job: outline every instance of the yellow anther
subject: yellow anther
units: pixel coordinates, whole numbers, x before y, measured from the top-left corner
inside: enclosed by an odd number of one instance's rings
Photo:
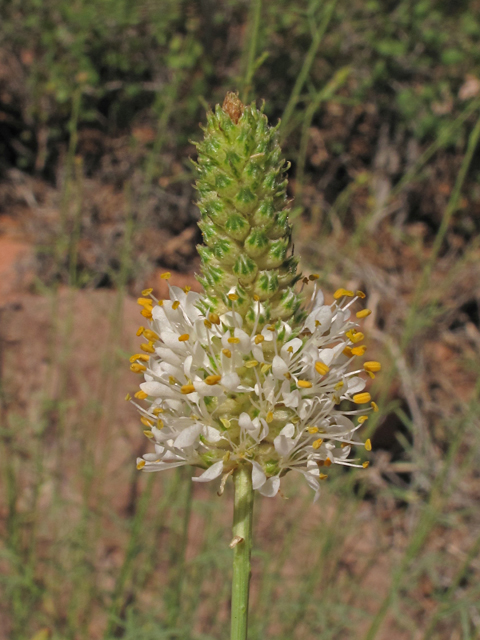
[[[150,341],[150,342],[154,342],[159,340],[159,337],[156,332],[153,331],[149,329],[145,329],[143,333],[146,339]]]
[[[321,473],[320,473],[318,477],[319,477],[319,480],[326,480],[328,477],[328,475]]]
[[[153,303],[151,298],[145,298],[141,297],[137,299],[137,304],[144,306],[152,307],[152,305]]]
[[[362,424],[368,420],[368,416],[367,415],[363,415],[358,417],[358,421],[361,425]]]
[[[231,421],[226,418],[220,418],[220,421],[222,425],[223,425],[225,429],[229,429],[231,426]]]
[[[255,337],[254,341],[256,345],[257,345],[264,341],[265,339],[263,335],[259,334],[258,333]]]
[[[342,449],[346,447],[350,446],[349,443],[346,443],[342,442],[340,446]]]
[[[266,415],[266,421],[267,423],[271,423],[273,421],[274,417],[273,412],[269,411]]]
[[[352,349],[348,346],[344,348],[342,352],[345,356],[350,357],[354,354],[352,354]]]
[[[134,394],[135,398],[142,400],[146,399],[148,396],[148,394],[143,391],[139,390],[141,391],[138,391]]]
[[[366,461],[362,463],[362,467],[365,469],[368,468],[369,464],[370,464],[369,461]]]
[[[273,325],[269,325],[265,328],[268,328],[266,329],[272,332],[276,331],[276,327]]]
[[[147,344],[141,344],[140,347],[142,350],[148,353],[155,353],[155,350],[152,343],[150,342]]]
[[[129,358],[130,363],[132,363],[138,360],[145,362],[146,362],[149,360],[150,356],[148,356],[145,354],[134,354]]]
[[[164,424],[163,420],[159,418],[160,419],[157,419],[156,425],[157,429],[159,429],[160,430],[164,428]]]
[[[332,465],[332,461],[328,458],[324,461],[324,466],[329,467]]]
[[[360,319],[370,316],[369,315],[373,312],[369,309],[364,309],[362,310],[361,310],[356,313],[356,317]]]
[[[143,430],[143,434],[148,438],[153,438],[154,436],[152,431],[150,430]]]
[[[371,379],[375,379],[376,375],[375,377],[375,374],[369,371],[365,372],[368,374]]]
[[[323,439],[321,438],[319,438],[312,443],[312,447],[316,450],[320,448],[323,443]]]
[[[141,419],[142,424],[148,427],[154,426],[153,425],[153,421],[149,419],[144,416],[141,416],[140,421]]]
[[[164,409],[159,407],[157,407],[153,409],[152,413],[156,416],[157,416],[161,413],[164,413]]]
[[[354,292],[343,288],[338,288],[333,295],[334,299],[337,300],[342,297],[352,297],[354,296]]]
[[[136,333],[137,337],[141,336],[143,334],[144,330],[145,330],[143,326],[139,327],[139,328]]]
[[[157,303],[159,307],[163,306],[164,302],[164,300],[160,299]]]
[[[206,319],[204,321],[204,326],[209,329],[212,327],[212,322],[211,324],[210,320]]]
[[[152,318],[152,311],[145,308],[141,310],[141,315],[147,319],[151,320]]]
[[[191,286],[185,285],[187,286],[183,287],[183,291],[186,293],[190,292],[191,290]]]
[[[208,317],[208,318],[212,324],[219,325],[220,323],[220,318],[218,314],[216,313],[210,313]]]
[[[130,365],[130,370],[134,372],[135,373],[140,373],[146,370],[146,367],[143,365],[138,363],[134,363]]]
[[[185,384],[187,385],[183,385],[180,390],[182,394],[186,395],[191,393],[195,391],[195,388],[193,384]]]
[[[137,464],[136,466],[137,470],[140,470],[144,468],[146,463],[144,460],[140,460]]]
[[[260,301],[260,297],[256,294],[253,295],[253,300],[257,302]]]
[[[189,334],[182,334],[178,339],[179,342],[185,342],[189,340],[190,336]]]
[[[125,397],[126,402],[127,401],[130,401],[132,399],[132,395],[131,397],[130,393],[127,393]]]
[[[365,345],[361,345],[357,347],[355,347],[351,349],[352,355],[359,356],[363,356],[366,350],[366,346]]]
[[[263,374],[267,373],[272,366],[270,363],[264,363],[261,368],[261,373]]]
[[[377,372],[381,370],[381,363],[376,361],[368,361],[363,364],[365,370],[368,371],[373,372]]]
[[[287,380],[291,380],[292,379],[292,375],[287,371],[284,375],[284,376]]]
[[[303,388],[305,389],[310,388],[313,386],[311,382],[306,380],[298,380],[297,383],[298,387]]]
[[[367,296],[366,295],[363,291],[357,290],[355,295],[361,299],[363,299]]]
[[[367,439],[365,443],[365,447],[366,451],[370,451],[372,450],[372,446],[371,441],[370,439]]]
[[[171,376],[169,376],[169,383],[170,385],[174,385],[177,384],[177,381],[175,377]]]
[[[147,288],[142,291],[142,296],[146,296],[150,295],[153,291],[153,288]]]
[[[362,392],[364,393],[359,393],[354,395],[353,398],[353,402],[356,404],[362,404],[367,403],[371,401],[371,397],[370,393],[366,392]]]
[[[222,352],[227,358],[231,358],[231,351],[228,349],[224,348],[223,350],[222,348]]]
[[[204,382],[208,385],[212,386],[217,384],[221,380],[221,376],[219,375],[211,375],[206,378],[205,378]]]
[[[233,293],[229,294],[228,295],[229,300],[233,301],[237,301],[239,298],[239,296],[237,294]]]
[[[330,371],[330,368],[325,364],[319,361],[318,360],[315,364],[315,369],[319,374],[323,376],[324,375]]]
[[[178,309],[180,305],[180,301],[176,300],[178,301],[173,302],[172,307],[173,310],[177,310]]]
[[[347,332],[346,331],[346,335],[354,344],[360,342],[364,339],[364,334],[353,329]]]
[[[240,343],[240,339],[237,337],[232,337],[228,338],[227,342],[231,344],[238,344]]]
[[[165,272],[160,275],[161,280],[162,279],[167,280],[171,278],[171,273],[169,272]]]
[[[314,281],[320,278],[319,274],[310,274],[309,276],[309,280],[312,281]]]
[[[319,431],[318,427],[314,426],[310,426],[312,427],[307,427],[307,429],[308,433],[313,434],[318,433]]]
[[[342,389],[344,386],[344,381],[341,380],[336,384],[334,388],[338,391]]]
[[[293,353],[293,348],[294,347],[290,346],[287,348],[287,352],[292,353]]]
[[[253,368],[257,366],[259,364],[257,360],[248,360],[250,361],[246,361],[244,365],[247,368]]]
[[[374,412],[378,412],[379,410],[378,406],[373,400],[371,403],[371,406]]]

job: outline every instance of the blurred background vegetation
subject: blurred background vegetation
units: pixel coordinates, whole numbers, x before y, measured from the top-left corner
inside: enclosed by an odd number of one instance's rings
[[[218,499],[215,487],[192,487],[186,469],[148,477],[136,473],[133,459],[146,448],[138,418],[122,397],[136,386],[126,358],[134,350],[138,313],[134,299],[146,285],[165,295],[160,273],[171,270],[173,284],[196,286],[198,229],[191,162],[207,108],[223,101],[226,90],[238,90],[245,100],[265,100],[265,111],[273,124],[280,118],[280,134],[289,170],[296,243],[305,270],[319,271],[327,297],[339,286],[365,289],[372,314],[364,323],[372,359],[382,360],[384,372],[373,382],[382,412],[367,426],[374,448],[371,467],[363,473],[332,471],[319,504],[311,506],[311,494],[292,480],[286,487],[287,500],[258,499],[252,594],[251,639],[472,640],[480,637],[480,475],[478,470],[480,394],[480,176],[480,2],[476,0],[251,0],[71,0],[0,0],[0,441],[2,493],[0,503],[0,640],[152,639],[213,640],[227,637],[229,608],[231,490]]]

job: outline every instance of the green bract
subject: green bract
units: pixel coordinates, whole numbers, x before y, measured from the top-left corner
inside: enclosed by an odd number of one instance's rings
[[[197,144],[198,154],[196,187],[199,195],[197,203],[201,214],[200,226],[206,246],[198,248],[201,257],[202,273],[198,278],[206,292],[205,301],[210,311],[221,313],[233,308],[245,318],[247,324],[253,324],[255,318],[254,301],[261,301],[265,314],[260,323],[272,322],[278,319],[299,321],[302,314],[300,310],[300,297],[292,288],[301,276],[297,271],[298,259],[293,255],[285,173],[288,167],[283,159],[277,137],[277,127],[269,126],[267,118],[255,105],[244,106],[235,94],[229,93],[221,108],[218,104],[214,112],[208,113],[204,140]],[[231,301],[229,294],[239,298]]]

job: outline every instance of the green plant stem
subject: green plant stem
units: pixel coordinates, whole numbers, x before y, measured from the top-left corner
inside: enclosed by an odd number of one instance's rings
[[[234,551],[232,589],[231,630],[231,640],[247,640],[250,572],[250,562],[252,543],[253,495],[251,469],[245,465],[238,468],[234,473],[234,488],[235,492],[234,505],[233,530]]]

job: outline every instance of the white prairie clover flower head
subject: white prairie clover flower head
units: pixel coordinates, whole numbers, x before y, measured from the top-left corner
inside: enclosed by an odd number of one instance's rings
[[[377,408],[365,388],[366,380],[382,368],[378,362],[368,361],[359,366],[354,364],[366,351],[357,321],[371,313],[365,309],[352,318],[351,305],[365,294],[339,288],[332,304],[325,304],[321,293],[315,290],[310,303],[302,308],[300,295],[294,289],[300,277],[291,250],[291,236],[283,175],[284,168],[274,128],[269,127],[265,116],[253,105],[245,108],[234,94],[228,94],[223,107],[209,114],[204,141],[198,145],[198,203],[202,216],[201,226],[207,247],[201,247],[203,295],[169,285],[170,300],[157,300],[148,289],[138,301],[149,326],[140,328],[136,335],[145,337],[142,352],[131,356],[131,370],[145,377],[135,396],[146,436],[153,442],[153,450],[137,460],[137,469],[158,471],[189,464],[203,471],[194,481],[205,482],[222,477],[222,490],[226,479],[240,465],[251,467],[253,487],[266,496],[277,495],[282,477],[291,470],[302,474],[318,496],[320,482],[331,464],[365,467],[349,457],[353,445],[371,448],[369,439],[363,444],[354,434]],[[302,282],[317,280],[314,274]]]

